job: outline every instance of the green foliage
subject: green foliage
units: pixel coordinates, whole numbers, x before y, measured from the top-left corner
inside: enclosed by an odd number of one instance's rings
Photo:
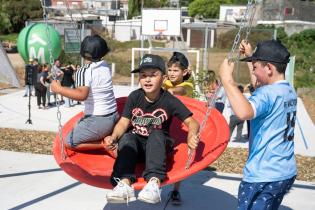
[[[295,77],[294,79],[296,88],[303,87],[315,87],[315,29],[311,29],[305,30],[299,33],[291,35],[290,37],[285,33],[284,28],[281,27],[277,28],[273,25],[258,25],[257,27],[253,28],[248,39],[253,47],[256,46],[258,41],[265,40],[273,38],[273,33],[275,29],[277,30],[277,40],[281,41],[288,49],[293,57],[293,54],[295,57]],[[231,49],[233,42],[235,36],[238,30],[234,29],[222,34],[218,38],[216,47],[220,49]],[[248,78],[244,76],[247,74],[246,67],[243,63],[239,63],[238,73],[237,77],[241,82],[248,81]],[[244,38],[243,34],[240,39]]]
[[[134,48],[141,47],[141,41],[139,40],[137,40],[122,42],[112,39],[108,39],[108,37],[106,40],[111,50],[111,52],[118,52],[125,51],[129,49]],[[152,45],[154,45],[154,47],[164,47],[164,43],[152,41]],[[146,39],[144,42],[144,46],[145,48],[149,47],[149,43]]]
[[[287,39],[281,40],[288,48],[291,54],[296,56],[295,65],[295,70],[296,74],[295,75],[296,87],[315,87],[315,50],[314,52],[315,46],[315,29],[309,29],[301,32],[297,34],[294,34]]]
[[[1,0],[0,15],[0,34],[17,33],[24,27],[25,23],[25,21],[29,19],[42,18],[42,13],[41,4],[39,0]]]
[[[190,3],[194,1],[195,0],[181,0],[180,3],[180,5],[184,7],[188,7]]]
[[[139,16],[141,12],[141,1],[137,0],[129,0],[128,3],[128,17],[129,19],[136,16]]]
[[[141,8],[142,0],[128,0],[128,18],[130,19],[133,17],[141,15]],[[166,0],[160,0],[162,1],[156,0],[143,0],[143,7],[146,8],[159,8],[163,7],[168,6],[168,1]]]
[[[245,6],[248,2],[248,0],[232,0],[232,3],[235,4],[240,5],[244,5],[245,3]]]
[[[195,1],[190,1],[188,11],[190,16],[194,17],[199,16],[197,17],[208,18],[217,18],[219,17],[220,5],[224,4],[245,5],[246,5],[248,1],[246,0],[193,0]]]
[[[189,4],[189,6],[188,11],[189,15],[193,17],[197,16],[205,18],[218,18],[219,16],[220,5],[223,4],[230,4],[233,2],[230,0],[196,0]]]
[[[15,43],[17,42],[18,34],[16,33],[12,33],[14,34],[0,35],[0,41],[7,41]]]
[[[249,33],[248,39],[252,45],[252,46],[256,46],[257,42],[263,40],[272,39],[273,37],[274,30],[266,28],[266,29],[261,28],[257,27],[259,28],[254,28],[252,29],[250,35]],[[239,29],[234,29],[232,30],[231,30],[218,36],[217,42],[217,46],[215,47],[222,49],[231,49],[233,44],[234,39]],[[241,39],[245,37],[245,34],[241,34]]]

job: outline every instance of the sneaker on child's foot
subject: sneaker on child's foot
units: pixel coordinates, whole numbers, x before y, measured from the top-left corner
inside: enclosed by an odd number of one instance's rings
[[[179,191],[175,190],[173,190],[172,192],[171,190],[170,200],[171,198],[171,203],[174,205],[181,205],[181,197]]]
[[[138,196],[138,200],[142,200],[141,201],[154,204],[160,202],[161,200],[161,196],[160,198],[161,191],[158,184],[159,180],[157,178],[153,177],[149,180],[149,181],[140,192]]]
[[[114,178],[117,183],[116,187],[112,190],[106,194],[107,201],[110,203],[126,203],[131,202],[136,200],[136,199],[133,187],[132,187],[121,181],[117,178]]]

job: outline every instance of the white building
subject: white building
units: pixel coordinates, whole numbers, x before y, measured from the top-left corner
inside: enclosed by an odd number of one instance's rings
[[[221,5],[220,8],[220,13],[219,20],[221,21],[230,22],[237,23],[235,22],[240,22],[242,17],[243,17],[246,10],[246,5]]]

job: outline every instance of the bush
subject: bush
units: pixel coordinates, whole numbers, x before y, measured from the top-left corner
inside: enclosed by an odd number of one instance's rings
[[[281,26],[280,28],[276,28],[277,32],[277,40],[281,41],[288,49],[290,51],[291,55],[295,55],[295,84],[294,84],[296,88],[303,87],[315,87],[315,30],[311,29],[305,30],[301,32],[288,37],[284,30]],[[273,38],[273,32],[275,28],[273,25],[268,26],[258,25],[257,27],[253,28],[250,34],[248,39],[254,48],[259,41]],[[220,35],[217,40],[217,47],[223,49],[231,49],[233,42],[235,36],[239,29],[234,29]],[[241,82],[242,80],[247,78],[242,74],[244,73],[243,69],[247,67],[240,63],[241,70],[238,74]],[[245,37],[243,33],[241,37]]]
[[[315,46],[315,29],[309,29],[293,35],[284,41],[289,50],[291,54],[296,56],[295,65],[295,85],[298,89],[298,87],[315,87],[315,50],[314,52]]]
[[[248,37],[248,39],[252,45],[252,46],[256,46],[259,41],[263,40],[272,39],[273,37],[273,30],[271,29],[253,28],[250,33]],[[226,49],[231,49],[236,35],[239,29],[234,29],[218,36],[217,41],[217,48]],[[242,35],[241,33],[241,38],[242,40],[245,36],[244,32]]]

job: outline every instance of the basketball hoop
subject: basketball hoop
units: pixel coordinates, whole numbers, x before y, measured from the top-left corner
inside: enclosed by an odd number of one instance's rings
[[[157,29],[159,30],[155,30],[153,31],[157,32],[157,36],[162,36],[164,31],[166,30],[162,29]]]

